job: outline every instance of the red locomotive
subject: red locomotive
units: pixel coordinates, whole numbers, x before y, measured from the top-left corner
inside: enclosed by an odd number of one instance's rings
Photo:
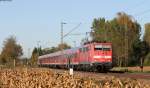
[[[107,71],[112,68],[112,44],[110,43],[96,43],[92,42],[94,43],[89,43],[80,47],[76,48],[69,49],[61,51],[60,51],[53,53],[41,56],[39,56],[38,61],[38,65],[41,66],[53,67],[60,68],[64,68],[73,67],[73,69],[78,70],[82,70],[99,71]]]

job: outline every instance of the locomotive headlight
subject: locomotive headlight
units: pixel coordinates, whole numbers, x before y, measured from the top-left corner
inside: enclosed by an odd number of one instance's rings
[[[92,58],[100,58],[100,56],[95,56]]]
[[[93,58],[97,59],[102,58],[113,58],[110,56],[94,56]]]
[[[111,56],[105,56],[105,58],[111,58]]]
[[[101,58],[101,56],[95,56],[92,58]]]

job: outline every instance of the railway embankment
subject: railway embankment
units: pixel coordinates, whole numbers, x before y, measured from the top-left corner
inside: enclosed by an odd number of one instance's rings
[[[115,67],[112,69],[110,70],[113,71],[117,71],[115,72],[119,71],[117,72],[121,71],[119,72],[123,71],[122,72],[135,73],[150,73],[150,66],[143,66],[143,70],[139,67],[141,66],[137,66],[133,67]]]

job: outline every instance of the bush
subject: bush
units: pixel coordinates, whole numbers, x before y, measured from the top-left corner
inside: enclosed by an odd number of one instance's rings
[[[144,66],[150,66],[150,54],[149,52],[145,58],[144,62]]]

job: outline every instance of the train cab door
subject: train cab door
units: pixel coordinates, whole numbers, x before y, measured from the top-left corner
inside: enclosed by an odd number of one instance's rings
[[[87,64],[89,61],[89,55],[88,50],[89,50],[87,46],[85,46],[79,49],[79,59],[80,57],[79,62],[80,62],[84,64]]]
[[[103,45],[103,51],[104,55],[103,53],[105,60],[106,62],[107,60],[107,62],[112,60],[112,50],[111,45]]]

